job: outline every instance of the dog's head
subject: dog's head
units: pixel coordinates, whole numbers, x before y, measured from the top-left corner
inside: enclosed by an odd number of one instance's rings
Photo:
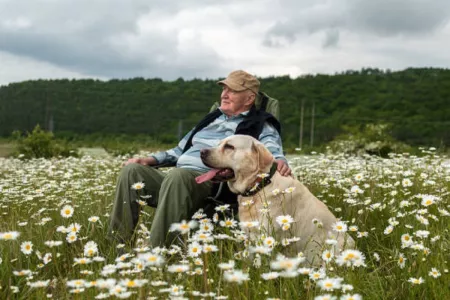
[[[197,182],[203,182],[208,180],[219,181],[227,181],[231,191],[235,193],[243,193],[251,184],[255,182],[256,178],[259,173],[268,173],[272,164],[274,159],[271,153],[262,143],[250,136],[244,135],[233,135],[221,141],[217,147],[204,149],[201,150],[201,158],[204,164],[213,169],[207,173],[198,177]]]

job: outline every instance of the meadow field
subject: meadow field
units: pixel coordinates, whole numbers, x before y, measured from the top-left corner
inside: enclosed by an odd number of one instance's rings
[[[262,233],[258,241],[249,241],[242,228],[259,224],[246,224],[224,217],[227,206],[217,208],[217,215],[210,219],[199,212],[190,220],[173,226],[182,232],[184,242],[170,247],[149,249],[146,245],[153,212],[151,207],[143,207],[135,246],[115,244],[106,239],[109,215],[111,210],[117,174],[125,157],[91,157],[20,160],[15,158],[0,158],[0,299],[97,299],[112,298],[149,299],[450,299],[449,273],[450,245],[449,220],[450,212],[450,161],[447,157],[439,155],[432,149],[422,149],[422,155],[397,154],[385,159],[373,156],[358,157],[319,154],[289,157],[295,175],[342,220],[335,225],[335,235],[348,233],[355,239],[357,247],[335,255],[333,250],[334,240],[331,236],[321,256],[323,267],[313,268],[305,265],[302,253],[285,256],[282,249],[297,241],[295,236],[282,239]],[[272,225],[289,227],[290,222],[287,214]],[[280,203],[290,195],[290,191],[272,191],[278,194]],[[145,190],[135,186],[137,192],[145,200]]]

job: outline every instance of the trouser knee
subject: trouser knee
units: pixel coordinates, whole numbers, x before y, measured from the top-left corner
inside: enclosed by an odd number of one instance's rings
[[[163,181],[162,186],[173,185],[188,185],[192,180],[191,174],[189,170],[181,168],[175,168],[169,172],[166,176]]]
[[[123,167],[122,168],[119,173],[119,178],[128,178],[130,174],[137,173],[144,167],[143,165],[136,163],[131,163]]]

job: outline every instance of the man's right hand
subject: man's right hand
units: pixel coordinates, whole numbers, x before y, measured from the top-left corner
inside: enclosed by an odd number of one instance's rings
[[[132,163],[137,163],[142,165],[146,165],[150,166],[158,164],[157,163],[156,159],[153,157],[147,157],[143,158],[131,158],[127,160],[127,161],[123,163],[123,166],[125,166]]]

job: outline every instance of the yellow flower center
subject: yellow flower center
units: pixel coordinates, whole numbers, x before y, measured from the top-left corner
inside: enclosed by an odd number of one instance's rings
[[[135,287],[136,285],[135,281],[131,280],[129,282],[128,280],[127,287]]]

